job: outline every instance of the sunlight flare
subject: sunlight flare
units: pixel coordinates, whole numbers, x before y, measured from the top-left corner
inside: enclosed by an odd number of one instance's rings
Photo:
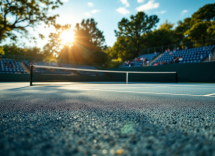
[[[68,44],[72,44],[70,43],[74,42],[74,32],[71,30],[67,31],[63,31],[60,36],[62,40],[62,43],[63,45]]]

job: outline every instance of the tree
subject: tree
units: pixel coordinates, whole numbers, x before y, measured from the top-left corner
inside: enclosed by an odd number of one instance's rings
[[[164,29],[160,29],[156,30],[152,31],[154,32],[148,33],[145,35],[144,36],[144,40],[145,40],[144,42],[146,46],[147,44],[147,48],[155,47],[159,47],[164,46],[175,44],[174,34],[172,30]],[[163,51],[159,51],[157,52],[161,52]],[[159,50],[161,50],[160,48]]]
[[[191,18],[187,18],[182,21],[180,21],[179,20],[178,25],[174,30],[175,38],[176,43],[185,42],[190,42],[190,41],[185,34],[185,32],[191,28],[192,27],[191,22]]]
[[[149,48],[154,47],[159,47],[159,46],[175,44],[175,42],[174,33],[172,29],[173,29],[174,24],[172,23],[168,23],[168,21],[164,22],[166,23],[161,24],[159,29],[153,31],[145,34],[143,35],[144,39],[144,41],[145,45]],[[161,50],[160,52],[162,52]]]
[[[113,47],[112,47],[108,50],[108,54],[111,58],[112,59],[129,60],[134,58],[135,57],[134,53],[133,53],[135,49],[133,45],[133,43],[130,38],[122,36],[118,37],[116,42],[114,43]]]
[[[101,50],[106,48],[107,46],[105,44],[105,38],[102,31],[101,31],[97,28],[97,24],[94,19],[89,19],[85,20],[82,20],[81,24],[77,23],[75,28],[76,44],[79,44],[83,46],[91,49],[91,48],[95,49],[94,48]]]
[[[174,25],[173,23],[169,23],[167,19],[165,22],[166,23],[161,24],[159,30],[165,29],[168,30],[172,30]]]
[[[59,7],[63,3],[59,0],[1,0],[0,3],[0,44],[5,38],[10,37],[12,40],[16,40],[17,36],[18,35],[13,32],[15,31],[19,33],[24,34],[25,36],[29,33],[28,32],[27,28],[30,27],[34,28],[38,25],[44,23],[44,24],[49,26],[55,24],[55,20],[58,15],[49,16],[47,12],[51,9],[53,10]],[[39,34],[40,39],[45,37],[41,34]],[[8,20],[11,19],[13,20]]]
[[[210,38],[215,36],[215,34],[213,33],[215,30],[214,24],[215,18],[215,3],[213,4],[209,4],[205,5],[192,15],[191,21],[190,22],[191,26],[192,27],[183,34],[188,36],[186,37],[192,41],[196,42],[198,40],[202,40],[202,46],[204,46],[207,38]]]
[[[202,46],[204,46],[207,38],[209,38],[215,35],[214,34],[213,32],[215,31],[214,27],[211,22],[205,21],[201,21],[203,22],[199,22],[193,25],[191,29],[187,30],[185,33],[185,35],[188,35],[188,39],[192,39],[190,40],[195,41],[202,40]]]
[[[211,4],[209,4],[205,5],[192,15],[192,22],[191,20],[192,24],[193,24],[204,21],[215,21],[215,3]]]
[[[158,17],[155,15],[149,16],[143,12],[139,12],[134,16],[130,16],[130,20],[124,18],[118,23],[118,27],[119,31],[115,30],[116,37],[125,37],[130,38],[131,41],[134,47],[134,55],[135,57],[139,55],[141,47],[143,46],[143,34],[146,33],[151,32],[151,29],[154,28],[159,21]]]

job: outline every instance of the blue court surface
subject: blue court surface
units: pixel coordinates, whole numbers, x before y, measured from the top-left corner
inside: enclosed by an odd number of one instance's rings
[[[131,83],[127,84],[121,83],[92,83],[34,83],[34,86],[29,86],[29,83],[0,83],[0,155],[87,155],[93,156],[108,155],[187,155],[215,155],[215,84],[189,83]]]

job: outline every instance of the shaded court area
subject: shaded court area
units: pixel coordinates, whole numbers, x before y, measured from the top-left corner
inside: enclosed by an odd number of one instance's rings
[[[0,83],[0,155],[87,155],[95,156],[106,155],[211,155],[215,155],[215,84],[183,83],[131,83],[127,84],[121,83],[34,83],[34,86],[29,86],[29,83]]]

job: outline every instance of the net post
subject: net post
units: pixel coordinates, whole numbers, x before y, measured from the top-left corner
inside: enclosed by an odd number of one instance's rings
[[[128,72],[126,72],[126,84],[128,84]]]
[[[178,80],[177,71],[175,75],[176,75],[176,83],[178,83]]]
[[[32,84],[33,79],[32,81],[33,75],[33,65],[31,65],[30,68],[30,86],[34,86]]]

